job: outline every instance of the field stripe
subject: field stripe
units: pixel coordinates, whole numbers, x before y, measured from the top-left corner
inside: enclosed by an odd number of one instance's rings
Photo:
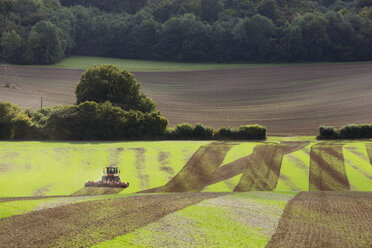
[[[236,187],[235,186],[234,192],[251,191],[259,191],[266,190],[270,191],[275,189],[278,179],[280,173],[280,169],[283,156],[285,151],[284,146],[280,145],[266,144],[268,145],[260,145],[256,146],[252,155],[247,164],[240,181]]]
[[[352,144],[346,144],[343,148],[343,152],[345,163],[346,174],[350,184],[350,190],[355,191],[372,191],[372,167],[370,163],[366,149],[364,144],[356,144],[350,143]]]
[[[371,166],[372,164],[372,143],[365,143],[366,148],[368,155]]]
[[[206,199],[224,195],[223,193],[181,193],[183,194],[135,196],[127,198],[92,201],[68,205],[50,209],[46,209],[8,218],[0,219],[0,234],[1,246],[8,247],[86,247],[126,234],[155,221],[169,214]]]
[[[238,247],[261,248],[266,245],[275,231],[285,207],[288,201],[293,198],[295,194],[288,195],[269,192],[248,192],[246,193],[237,193],[206,200],[166,216],[165,217],[142,228],[137,229],[133,232],[99,244],[93,248],[104,247],[118,248],[121,247],[160,247],[164,248],[185,247],[209,247],[213,248],[226,247]]]
[[[344,162],[343,151],[342,149],[343,145],[341,144],[334,144],[330,145],[320,144],[316,144],[311,147],[310,154],[310,162],[309,185],[309,190],[312,191],[322,190],[327,191],[337,191],[350,190],[350,185],[346,173]]]
[[[307,191],[309,188],[309,178],[310,156],[309,158],[311,144],[303,149],[297,151],[286,155],[283,157],[282,164],[277,186],[275,189],[277,191]]]
[[[372,192],[302,192],[289,202],[281,218],[276,232],[271,239],[266,248],[284,247],[299,248],[305,247],[310,248],[326,247],[339,248],[349,247],[358,248],[364,248],[371,247],[372,241]]]
[[[158,192],[195,192],[202,191],[204,187],[208,185],[212,178],[214,173],[224,160],[226,154],[232,146],[232,144],[218,142],[214,142],[214,143],[200,147],[178,174],[173,178],[165,185],[156,189],[153,189],[153,191]],[[145,191],[150,193],[151,191]]]
[[[213,176],[213,178],[210,182],[209,185],[217,184],[218,183],[222,181],[224,181],[229,184],[231,183],[228,180],[239,175],[240,174],[242,174],[246,167],[250,165],[252,159],[253,161],[255,156],[253,153],[248,156],[239,159],[225,165],[219,167]],[[284,154],[291,153],[298,150],[302,149],[307,146],[308,142],[283,142],[285,143],[278,145],[283,148],[283,152]],[[228,185],[229,189],[232,185]],[[235,184],[233,188],[235,188]]]

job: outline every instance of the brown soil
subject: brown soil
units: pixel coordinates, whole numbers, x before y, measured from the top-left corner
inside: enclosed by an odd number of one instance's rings
[[[143,189],[149,188],[150,183],[149,182],[149,175],[145,174],[145,158],[144,154],[146,150],[143,148],[129,148],[132,150],[136,151],[136,164],[135,164],[137,176],[139,180],[140,184],[140,188]]]
[[[311,147],[310,156],[310,170],[309,177],[310,191],[316,190],[331,191],[337,191],[350,190],[350,185],[346,173],[345,169],[343,153],[342,149],[343,145],[335,144],[330,145],[324,144],[316,144]]]
[[[275,189],[279,176],[283,157],[285,148],[281,145],[266,144],[264,145],[259,145],[255,147],[253,153],[248,162],[243,172],[243,174],[239,182],[236,186],[234,190],[235,192],[254,191],[271,191]]]
[[[74,196],[79,196],[96,195],[113,194],[117,194],[124,190],[123,188],[116,188],[98,187],[83,187],[83,188],[77,191],[72,194]]]
[[[359,248],[372,248],[372,192],[302,192],[289,202],[279,222],[278,228],[266,248],[282,247],[301,248],[342,248],[346,247]]]
[[[354,123],[356,119],[360,123],[368,123],[372,122],[370,111],[372,107],[372,92],[370,86],[372,75],[372,63],[354,63],[353,64],[270,66],[255,68],[184,72],[138,72],[134,73],[137,79],[141,82],[144,92],[156,102],[161,113],[168,118],[171,126],[184,122],[201,123],[217,128],[222,126],[235,127],[246,124],[255,123],[267,126],[270,135],[315,135],[320,125],[331,125],[339,127],[347,123]],[[39,108],[40,104],[38,97],[44,96],[44,106],[52,106],[58,104],[71,104],[75,102],[74,88],[84,70],[38,68],[26,67],[13,67],[24,83],[16,89],[2,88],[0,92],[0,100],[18,104],[23,107]]]
[[[110,162],[109,160],[110,166],[118,166],[120,158],[120,154],[124,151],[124,148],[120,147],[116,148],[114,148],[110,150]]]
[[[232,144],[215,142],[208,145],[201,146],[193,155],[187,163],[178,174],[174,177],[165,185],[156,189],[151,190],[157,192],[197,192],[203,190],[204,187],[208,185],[213,177],[213,175],[224,159],[226,154],[230,149]]]
[[[89,247],[100,242],[113,239],[117,236],[123,235],[157,220],[166,215],[197,203],[203,200],[224,195],[220,193],[180,193],[182,194],[138,196],[119,199],[102,200],[85,202],[27,213],[23,215],[0,219],[0,247]]]

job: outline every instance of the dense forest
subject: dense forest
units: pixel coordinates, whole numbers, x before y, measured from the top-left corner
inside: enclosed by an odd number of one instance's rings
[[[1,0],[0,5],[0,60],[10,63],[27,64],[52,64],[69,55],[83,55],[128,58],[179,61],[246,62],[305,61],[359,61],[372,59],[372,0],[113,0],[109,1],[95,0]]]

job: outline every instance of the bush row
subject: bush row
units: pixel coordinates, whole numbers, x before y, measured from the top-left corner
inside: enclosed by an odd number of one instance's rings
[[[113,105],[109,102],[101,103],[87,101],[76,105],[60,106],[33,111],[29,109],[23,112],[20,108],[9,103],[4,103],[0,102],[0,139],[35,139],[58,140],[146,140],[158,139],[181,140],[209,140],[214,139],[237,140],[259,140],[266,139],[266,128],[258,125],[248,126],[243,126],[236,129],[222,128],[217,131],[199,124],[192,126],[186,123],[180,124],[173,128],[167,128],[168,120],[157,111],[146,113],[134,110],[126,111],[119,107]]]
[[[357,139],[368,138],[372,138],[372,125],[370,124],[365,124],[359,125],[355,124],[351,124],[345,126],[340,129],[336,129],[333,127],[328,126],[324,126],[320,127],[318,139]]]
[[[209,127],[205,127],[201,124],[196,124],[194,127],[187,123],[177,125],[174,129],[168,129],[166,136],[166,138],[171,139],[184,139],[207,140],[213,139],[222,140],[262,140],[266,139],[266,127],[258,125],[247,125],[234,129],[224,127],[216,131]]]

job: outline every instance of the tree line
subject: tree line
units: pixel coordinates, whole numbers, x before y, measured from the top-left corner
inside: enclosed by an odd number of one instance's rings
[[[83,55],[125,58],[179,61],[245,62],[259,61],[263,62],[290,61],[356,61],[372,59],[372,2],[368,0],[116,0],[108,1],[86,0],[4,0],[0,2],[0,51],[1,59],[9,63],[28,64],[52,64],[69,55]]]
[[[370,124],[349,124],[339,129],[329,126],[323,126],[319,128],[319,134],[317,138],[321,140],[343,139],[368,139],[372,138],[372,125]]]
[[[167,128],[169,121],[156,110],[156,104],[141,91],[141,86],[130,72],[111,65],[104,65],[90,68],[83,73],[75,91],[77,100],[76,105],[58,106],[34,111],[30,109],[23,111],[18,107],[9,103],[0,102],[0,139],[10,140],[15,139],[78,140],[122,140],[185,139],[201,140],[220,139],[261,140],[266,139],[266,128],[258,125],[245,126],[235,129],[223,128],[217,131],[199,124],[192,126],[186,123],[180,124],[173,128]]]

